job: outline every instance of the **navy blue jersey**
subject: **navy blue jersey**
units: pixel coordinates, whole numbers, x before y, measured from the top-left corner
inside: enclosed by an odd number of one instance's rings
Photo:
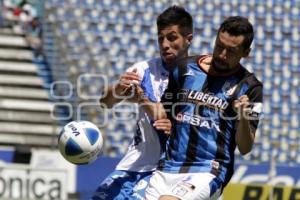
[[[248,95],[250,102],[256,102],[252,107],[252,116],[257,116],[249,122],[252,130],[254,133],[258,124],[258,115],[260,114],[262,105],[262,84],[256,79],[254,75],[241,66],[236,73],[226,76],[214,76],[209,74],[202,70],[199,64],[206,56],[195,56],[183,61],[171,70],[169,77],[169,85],[163,96],[162,101],[169,117],[173,124],[171,136],[167,144],[167,150],[160,162],[159,169],[166,172],[175,173],[209,172],[215,175],[225,184],[229,181],[233,173],[234,155],[234,151],[236,147],[235,138],[237,123],[237,115],[232,106],[233,101],[243,95]]]

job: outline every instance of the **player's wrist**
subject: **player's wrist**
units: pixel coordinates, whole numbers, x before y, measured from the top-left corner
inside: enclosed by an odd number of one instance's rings
[[[122,90],[123,90],[120,85],[121,84],[118,83],[114,84],[112,88],[114,91],[116,95],[121,96]]]
[[[137,102],[140,104],[146,103],[148,100],[148,99],[144,93],[143,91],[139,91],[137,94]]]

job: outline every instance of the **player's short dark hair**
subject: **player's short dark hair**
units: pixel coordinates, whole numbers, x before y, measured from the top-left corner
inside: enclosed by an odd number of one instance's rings
[[[232,17],[228,17],[220,26],[218,33],[222,32],[226,32],[234,36],[240,36],[240,35],[244,36],[243,46],[245,50],[249,48],[250,48],[252,42],[254,37],[254,33],[252,24],[251,24],[247,18],[240,16],[230,16]]]
[[[157,18],[157,24],[158,30],[160,30],[173,25],[178,25],[180,29],[180,33],[184,36],[193,33],[193,21],[192,17],[183,7],[175,5],[173,5],[162,12]]]

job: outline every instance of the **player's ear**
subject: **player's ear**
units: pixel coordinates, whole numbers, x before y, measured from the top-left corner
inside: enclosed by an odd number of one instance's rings
[[[186,41],[188,45],[190,45],[192,41],[193,37],[193,34],[191,33],[186,36]]]

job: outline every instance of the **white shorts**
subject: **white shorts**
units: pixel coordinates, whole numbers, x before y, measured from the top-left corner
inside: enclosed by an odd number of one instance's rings
[[[148,187],[146,190],[146,200],[157,200],[160,196],[167,195],[176,197],[182,200],[213,200],[217,199],[221,194],[221,184],[212,173],[167,173],[159,171],[155,171],[153,175],[150,180]]]

